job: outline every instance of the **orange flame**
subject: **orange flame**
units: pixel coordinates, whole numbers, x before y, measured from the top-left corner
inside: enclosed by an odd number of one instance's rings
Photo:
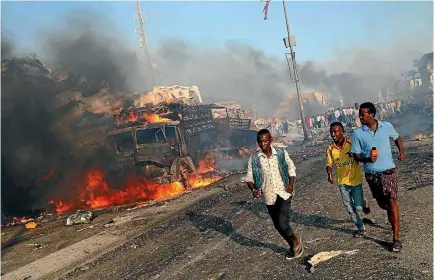
[[[159,200],[176,196],[185,192],[183,185],[179,182],[175,182],[167,184],[158,184],[154,182],[135,175],[129,176],[123,189],[117,190],[110,189],[102,171],[96,169],[87,172],[84,177],[85,186],[81,188],[81,192],[79,196],[79,200],[90,209],[98,208],[102,208],[114,205],[123,205],[140,201],[149,200]],[[203,187],[221,179],[221,177],[203,178],[194,176],[188,179],[192,187],[195,188]],[[58,214],[71,210],[79,205],[78,201],[67,203],[60,201],[50,201],[56,205],[56,210]]]
[[[139,120],[139,116],[135,114],[134,110],[130,110],[128,116],[127,121],[130,122],[137,122]]]
[[[150,123],[165,122],[170,122],[171,120],[172,119],[162,117],[155,113],[148,114],[144,113],[143,116],[145,118],[146,122]]]
[[[56,206],[56,210],[57,214],[61,214],[69,210],[73,207],[73,204],[69,203],[65,203],[61,201],[54,202],[56,201],[52,200],[48,202],[51,204],[55,204]]]
[[[189,178],[189,181],[192,187],[194,188],[198,188],[206,186],[217,181],[221,179],[223,177],[217,176],[210,178],[204,178],[199,176],[197,177],[193,177]]]
[[[54,175],[55,171],[55,169],[51,169],[50,172],[40,177],[42,178],[39,178],[39,182],[42,182],[48,180]]]
[[[207,154],[204,158],[200,160],[199,165],[197,169],[198,174],[202,174],[210,172],[214,172],[217,170],[216,165],[216,161],[211,155]]]
[[[17,217],[13,217],[12,220],[12,222],[7,224],[6,226],[12,226],[18,224],[24,224],[31,221],[35,221],[34,220],[33,218],[23,217],[19,218]]]

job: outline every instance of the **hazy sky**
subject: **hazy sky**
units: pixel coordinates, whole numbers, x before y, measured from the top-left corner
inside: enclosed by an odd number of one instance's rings
[[[297,38],[297,55],[299,60],[329,60],[335,54],[334,50],[354,46],[374,45],[402,35],[402,40],[410,40],[414,37],[431,36],[433,17],[433,2],[295,2],[289,1],[287,6],[292,32]],[[192,2],[143,1],[140,6],[147,15],[147,26],[151,48],[165,39],[174,38],[182,38],[196,45],[219,48],[229,40],[247,44],[262,50],[269,55],[283,57],[285,50],[282,39],[287,34],[281,1],[272,1],[269,10],[269,19],[264,21],[262,11],[264,3],[259,1],[225,2]],[[2,2],[2,28],[14,37],[14,41],[33,49],[38,31],[57,24],[68,12],[77,8],[88,8],[99,11],[110,17],[115,25],[128,39],[131,43],[139,45],[135,31],[136,23],[133,18],[135,11],[135,2]]]

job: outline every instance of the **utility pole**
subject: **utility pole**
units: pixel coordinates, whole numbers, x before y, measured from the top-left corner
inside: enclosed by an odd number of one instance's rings
[[[155,86],[155,82],[153,69],[152,64],[149,53],[148,46],[146,30],[144,25],[144,21],[139,1],[137,0],[136,1],[136,8],[138,25],[138,29],[140,48],[142,48],[143,49],[146,56],[147,64],[151,78],[152,83],[152,87]]]
[[[326,113],[326,100],[325,102],[326,97],[324,89],[323,90],[322,102],[324,113],[325,115]]]
[[[283,5],[284,13],[285,17],[286,25],[288,36],[288,41],[290,50],[291,58],[293,69],[294,79],[296,87],[301,118],[304,136],[304,140],[307,141],[308,139],[308,134],[307,127],[305,119],[303,107],[300,90],[299,83],[296,60],[295,61],[295,56],[294,47],[291,38],[290,31],[290,27],[289,25],[285,1],[284,0],[282,1]]]

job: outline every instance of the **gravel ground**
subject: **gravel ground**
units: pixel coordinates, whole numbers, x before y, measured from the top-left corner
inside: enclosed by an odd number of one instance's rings
[[[283,256],[287,248],[286,244],[274,229],[262,200],[252,200],[245,186],[238,183],[243,175],[235,175],[213,185],[176,199],[133,211],[134,220],[114,228],[112,234],[123,236],[127,242],[106,253],[82,259],[77,266],[59,279],[261,279],[286,279],[292,277],[315,279],[353,279],[362,277],[366,279],[432,279],[432,225],[432,135],[419,141],[412,141],[412,134],[423,133],[432,133],[432,118],[411,116],[392,120],[399,133],[404,136],[407,158],[406,162],[397,162],[398,176],[400,184],[401,236],[404,247],[401,253],[390,253],[391,230],[384,211],[378,208],[364,182],[365,191],[373,212],[367,217],[375,223],[368,226],[368,235],[362,239],[352,238],[353,226],[341,201],[337,187],[327,183],[324,168],[324,153],[328,140],[319,131],[319,140],[289,152],[297,165],[296,193],[293,200],[292,213],[293,229],[302,235],[305,245],[305,255],[300,260],[286,261]],[[118,213],[107,208],[94,222],[93,229],[86,229],[87,225],[64,227],[64,219],[43,223],[33,231],[23,230],[23,226],[2,229],[2,273],[10,272],[101,232],[105,223],[112,218],[127,215],[124,210]],[[307,272],[305,265],[308,258],[314,254],[322,251],[358,249],[354,256],[343,255],[319,264],[313,274]],[[44,279],[54,279],[71,268],[65,265]],[[28,243],[39,243],[45,245],[40,249],[36,250]]]
[[[324,173],[324,156],[318,156],[307,159],[296,159],[298,171],[295,196],[293,200],[292,214],[293,228],[302,236],[305,243],[305,255],[301,260],[288,261],[283,258],[287,245],[274,229],[262,202],[250,198],[245,186],[239,184],[229,190],[201,201],[185,213],[94,260],[69,272],[60,279],[253,279],[286,279],[290,277],[311,279],[432,279],[432,227],[432,180],[417,182],[417,178],[432,176],[432,138],[420,141],[406,141],[407,161],[397,162],[398,176],[400,184],[401,226],[403,249],[399,254],[390,252],[391,231],[385,212],[378,207],[364,184],[366,193],[372,209],[369,218],[375,223],[369,226],[366,238],[356,239],[351,236],[353,227],[340,198],[337,187],[327,184]],[[309,256],[322,251],[359,249],[357,253],[351,256],[343,255],[319,264],[312,275],[307,271],[304,264]],[[315,147],[320,150],[325,147]]]

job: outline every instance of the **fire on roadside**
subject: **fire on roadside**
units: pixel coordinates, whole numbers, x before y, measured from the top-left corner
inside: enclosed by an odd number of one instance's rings
[[[12,220],[12,222],[7,224],[7,226],[10,226],[18,224],[24,224],[28,222],[34,221],[34,219],[33,218],[25,217],[20,217],[22,218],[17,217],[13,217]]]
[[[148,179],[132,174],[126,180],[123,189],[110,189],[104,174],[101,170],[96,168],[88,171],[84,174],[83,179],[84,185],[79,188],[79,194],[77,199],[66,202],[59,200],[51,200],[50,203],[55,204],[57,213],[59,214],[79,208],[81,209],[85,208],[90,209],[103,208],[111,206],[130,204],[141,201],[160,200],[176,196],[185,192],[185,188],[180,182],[176,182],[165,184],[158,184]],[[206,186],[222,178],[218,176],[209,178],[198,176],[190,176],[188,180],[193,188],[198,188]]]
[[[216,161],[214,157],[213,157],[209,154],[207,154],[204,158],[200,160],[198,165],[197,172],[199,174],[203,174],[217,171]]]

